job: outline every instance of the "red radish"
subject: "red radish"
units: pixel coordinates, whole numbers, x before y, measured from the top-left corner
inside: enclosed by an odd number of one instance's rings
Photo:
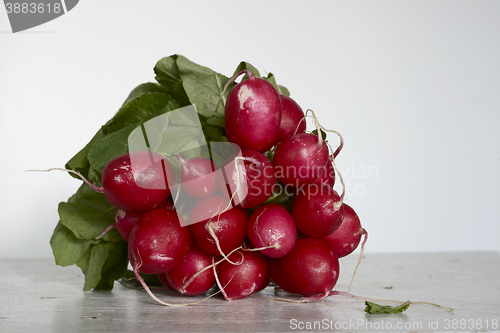
[[[267,273],[265,278],[259,287],[255,292],[256,292],[260,291],[264,289],[269,285],[271,281],[271,278]]]
[[[248,74],[248,79],[241,82],[231,89],[226,102],[225,111],[225,115],[226,133],[229,141],[237,144],[243,149],[252,149],[260,152],[264,152],[272,148],[276,141],[279,132],[281,117],[281,103],[279,95],[273,85],[263,79],[255,77],[250,71],[243,71],[236,75],[238,76],[243,73]]]
[[[132,229],[129,238],[128,253],[131,264],[135,273],[156,274],[169,271],[181,264],[183,259],[190,249],[192,240],[189,228],[180,226],[179,218],[176,212],[172,210],[163,208],[158,208],[145,213],[137,222]]]
[[[243,208],[247,209],[256,207],[264,203],[273,193],[276,183],[275,170],[270,160],[261,153],[257,151],[248,149],[242,149],[240,155],[233,154],[225,163],[222,169],[224,174],[219,179],[219,184],[224,194],[224,187],[226,187],[229,194],[235,204]]]
[[[170,190],[168,186],[168,179],[174,179],[174,172],[172,167],[168,161],[162,156],[153,152],[143,151],[138,151],[121,155],[111,160],[104,169],[102,175],[102,179],[103,187],[101,191],[105,193],[106,200],[116,207],[131,212],[144,212],[152,209],[158,206],[167,199],[170,194]]]
[[[175,210],[175,206],[172,197],[167,198],[161,205],[157,207],[159,208],[163,208],[173,210]]]
[[[196,198],[204,198],[209,196],[216,192],[218,188],[218,173],[216,172],[217,168],[211,160],[203,157],[196,157],[186,161],[179,153],[178,158],[181,163],[180,178],[184,190],[190,195]]]
[[[285,275],[282,268],[282,258],[268,258],[268,274],[275,283],[283,290],[290,293],[300,294],[300,292],[289,280]]]
[[[325,184],[332,188],[334,187],[335,183],[335,170],[333,166],[332,159],[331,155],[330,157],[330,161],[327,163],[326,168],[319,178],[312,183],[315,184]]]
[[[198,295],[206,293],[211,287],[215,285],[215,276],[212,269],[207,269],[199,274],[191,282],[190,280],[196,273],[208,266],[212,265],[212,258],[213,256],[201,250],[196,244],[192,244],[191,248],[179,266],[172,270],[167,272],[166,274],[168,281],[172,288],[186,295]],[[214,261],[219,261],[219,257]]]
[[[333,289],[338,279],[340,269],[338,259],[331,245],[325,239],[309,238],[302,238],[297,240],[296,244],[290,253],[282,258],[282,265],[283,271],[288,279],[300,292],[303,296],[312,296],[326,293]]]
[[[79,171],[58,168],[54,168],[46,170],[30,170],[33,171],[43,171],[60,170],[69,172],[78,175],[86,184],[99,193],[103,193],[108,202],[117,208],[131,212],[145,212],[157,207],[169,197],[170,193],[170,189],[168,183],[169,180],[174,181],[175,177],[174,171],[170,163],[162,156],[156,153],[149,151],[136,151],[134,152],[126,153],[112,159],[105,167],[101,175],[103,186],[99,187],[93,184],[84,177]]]
[[[310,133],[300,133],[287,138],[278,146],[273,158],[273,163],[276,170],[276,178],[285,185],[294,186],[298,188],[306,184],[310,184],[319,178],[324,171],[329,159],[329,149],[324,141],[319,142],[318,136]]]
[[[116,228],[124,240],[128,242],[131,230],[135,224],[144,213],[128,212],[121,209],[118,209],[115,215],[114,223],[109,226],[97,237],[94,239],[99,239],[109,232],[112,228]],[[157,208],[175,209],[173,201],[171,197],[170,197],[159,206]]]
[[[230,203],[227,198],[220,195],[212,195],[212,196],[201,200],[193,209],[190,216],[190,229],[194,240],[199,247],[206,252],[213,255],[219,255],[220,251],[217,246],[215,239],[210,233],[209,229],[211,229],[219,242],[220,248],[225,255],[242,244],[246,236],[246,229],[248,218],[244,209],[236,207],[231,207]]]
[[[128,242],[130,233],[133,227],[139,219],[143,214],[143,213],[128,212],[120,209],[118,209],[115,215],[115,221],[114,225],[124,240]]]
[[[115,216],[115,222],[108,227],[98,236],[94,239],[100,239],[112,229],[116,228],[124,240],[128,242],[128,239],[130,235],[130,232],[143,213],[131,212],[124,211],[123,209],[117,209]],[[156,208],[160,208],[175,209],[174,202],[170,196],[161,204]]]
[[[307,236],[321,238],[329,235],[340,227],[344,214],[344,209],[341,198],[335,190],[327,185],[310,184],[300,188],[292,203],[292,215],[298,229]]]
[[[95,239],[99,239],[103,237],[108,233],[111,229],[116,228],[124,240],[128,242],[130,232],[132,228],[138,220],[141,217],[143,213],[131,212],[127,212],[123,210],[118,209],[115,215],[114,222],[105,229],[99,236],[95,237]]]
[[[166,272],[164,273],[158,273],[157,276],[158,279],[166,289],[173,290],[175,289],[170,285],[170,284],[167,277]]]
[[[306,128],[305,114],[301,107],[291,98],[284,95],[280,95],[282,106],[282,116],[281,118],[279,134],[277,139],[277,143],[281,142],[288,137],[296,134],[305,132]]]
[[[362,228],[359,217],[353,209],[348,205],[344,203],[344,218],[339,228],[334,232],[324,238],[332,245],[335,252],[339,258],[346,256],[354,251],[358,246],[361,240],[362,235],[366,234],[366,230]]]
[[[230,255],[229,258],[230,262],[242,263],[238,265],[233,265],[228,261],[224,261],[220,264],[218,278],[219,276],[220,283],[228,300],[239,299],[246,297],[257,291],[266,277],[267,267],[267,260],[264,255],[257,251],[248,251],[240,250]]]
[[[268,248],[260,251],[269,258],[280,258],[286,255],[294,246],[297,236],[295,223],[290,213],[284,207],[274,203],[270,203],[258,207],[252,214],[249,219],[247,227],[247,234],[253,246],[260,248],[274,246],[276,248]]]

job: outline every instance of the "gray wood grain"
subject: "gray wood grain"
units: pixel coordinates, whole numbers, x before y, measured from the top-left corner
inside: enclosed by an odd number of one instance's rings
[[[255,297],[227,302],[218,295],[196,306],[171,308],[159,305],[142,290],[127,289],[117,282],[112,292],[82,292],[84,274],[76,267],[57,267],[51,259],[0,259],[0,332],[222,332],[371,331],[434,331],[438,330],[463,331],[498,331],[500,316],[500,257],[499,253],[475,253],[374,254],[366,254],[355,277],[351,293],[361,296],[406,301],[427,301],[454,308],[454,315],[447,310],[425,305],[412,304],[406,312],[394,315],[371,315],[364,312],[364,301],[348,298],[336,307],[328,307],[339,302],[343,297],[330,297],[321,302],[297,304],[267,300]],[[347,291],[357,258],[355,254],[341,260],[341,277],[335,289]],[[183,303],[204,297],[182,297],[170,291],[153,290],[160,299],[173,303]],[[275,291],[272,286],[254,295],[267,298],[278,297],[298,298],[280,291]]]

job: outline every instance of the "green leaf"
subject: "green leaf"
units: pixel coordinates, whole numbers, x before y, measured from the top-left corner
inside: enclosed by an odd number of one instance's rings
[[[273,194],[266,200],[265,204],[271,203],[282,204],[292,197],[290,196],[281,184],[280,185],[275,187]]]
[[[320,128],[321,136],[322,134],[322,139],[325,141],[327,138],[327,133]],[[315,134],[314,135],[318,136],[318,130],[316,129],[312,131],[311,134]]]
[[[264,78],[267,82],[271,83],[278,92],[279,94],[279,89],[274,76],[272,73],[269,73],[267,77],[264,77]]]
[[[231,88],[235,85],[233,81],[224,92],[224,89],[229,80],[226,76],[215,72],[209,68],[198,65],[184,57],[178,56],[176,61],[182,81],[184,89],[191,103],[195,105],[198,113],[207,118],[214,116],[224,117],[224,112],[227,96]]]
[[[215,141],[216,142],[228,142],[227,135],[226,137],[224,129],[218,126],[214,126],[208,124],[203,127],[203,129],[206,139],[207,142]]]
[[[279,204],[282,206],[286,209],[291,213],[292,212],[293,198],[294,197],[289,197],[287,200]]]
[[[190,149],[187,145],[193,140],[197,141],[190,147],[195,147],[201,145],[206,145],[204,136],[202,132],[200,132],[199,128],[187,126],[177,126],[175,127],[169,127],[167,131],[164,134],[162,139],[158,141],[159,145],[154,147],[154,151],[164,156],[174,155],[185,150]]]
[[[90,176],[89,172],[90,168],[90,164],[88,158],[88,154],[92,146],[96,142],[103,136],[103,131],[101,127],[98,132],[94,136],[89,143],[72,158],[68,162],[65,167],[67,169],[75,170],[79,172],[88,179]],[[67,173],[75,178],[80,179],[80,177],[72,173]]]
[[[233,77],[243,70],[248,70],[254,74],[255,76],[260,78],[261,76],[259,72],[254,66],[247,62],[242,61],[238,66],[234,72]],[[283,86],[277,85],[276,80],[273,74],[269,73],[267,77],[263,77],[263,78],[274,86],[278,93],[286,96],[290,96],[290,91],[289,93],[288,89]],[[241,80],[245,80],[247,76],[245,75]]]
[[[114,158],[128,152],[128,138],[131,132],[139,126],[138,124],[131,124],[127,126],[109,134],[96,141],[90,150],[88,156],[88,160],[93,168],[100,173],[102,173],[105,166]]]
[[[117,209],[106,201],[104,194],[95,191],[85,184],[82,185],[75,194],[66,203],[60,202],[58,212],[59,210],[60,223],[70,230],[76,238],[84,240],[92,240],[96,237],[101,234],[104,229],[114,222],[114,217]],[[113,229],[105,235],[103,239],[115,242],[122,238],[115,229]]]
[[[114,281],[119,279],[124,276],[127,271],[128,259],[128,243],[123,239],[116,243],[115,242],[113,249],[109,253],[107,257],[106,261],[101,273],[101,279],[98,284],[94,289],[97,290],[112,290],[114,283]]]
[[[183,84],[176,61],[179,56],[177,55],[171,55],[173,56],[163,58],[157,62],[154,68],[154,71],[156,75],[155,79],[162,85],[181,107],[186,106],[190,103],[189,99],[184,90]]]
[[[90,241],[77,238],[69,229],[59,222],[56,227],[50,240],[50,244],[52,249],[56,264],[62,266],[67,266],[72,265],[81,260],[91,245],[98,242],[97,240]]]
[[[179,108],[176,102],[169,96],[156,93],[146,93],[132,100],[129,103],[122,107],[112,120],[104,127],[108,130],[108,134],[102,137],[94,143],[88,154],[88,158],[91,165],[94,169],[101,173],[108,162],[112,159],[129,151],[128,140],[131,133],[143,123],[156,117]]]
[[[290,96],[290,91],[289,93],[288,89],[283,86],[278,85],[276,82],[275,76],[271,73],[270,73],[266,76],[268,77],[264,77],[265,80],[272,84],[277,91],[280,95]]]
[[[105,126],[105,133],[108,134],[118,130],[129,125],[140,123],[166,112],[178,108],[178,106],[171,96],[154,92],[148,92],[131,100],[123,106],[120,109],[116,114]],[[165,106],[168,109],[164,110]]]
[[[237,67],[233,74],[233,77],[243,70],[247,70],[254,74],[255,76],[260,78],[261,76],[259,72],[254,66],[247,62],[243,61],[237,66]]]
[[[212,142],[208,145],[210,145],[210,152],[212,161],[216,164],[218,168],[221,168],[228,158],[237,152],[234,145],[228,142],[222,142],[218,141],[220,142]]]
[[[213,116],[213,117],[207,119],[207,124],[208,124],[220,127],[225,129],[225,119],[222,117],[217,116]]]
[[[150,83],[145,83],[140,85],[133,89],[123,104],[124,105],[125,105],[131,100],[139,97],[144,94],[149,93],[160,93],[169,95],[167,89],[163,86],[157,83],[153,83],[149,82]]]
[[[65,266],[75,264],[80,267],[85,275],[85,283],[84,290],[95,288],[102,290],[110,290],[113,286],[112,281],[120,278],[126,270],[127,262],[127,247],[126,243],[115,229],[110,230],[100,241],[95,239],[103,230],[113,222],[116,208],[107,202],[103,194],[95,191],[83,183],[76,193],[65,202],[60,203],[59,208],[60,221],[51,239],[51,244],[57,265]]]
[[[374,303],[367,301],[365,301],[366,309],[365,307],[365,312],[367,312],[373,314],[392,314],[399,313],[405,311],[409,308],[410,304],[410,300],[397,306],[384,306]]]
[[[100,243],[91,245],[87,251],[82,259],[75,264],[81,269],[85,276],[85,282],[83,290],[88,291],[94,288],[98,285],[101,280],[102,276],[102,271],[107,259],[109,254],[113,248],[115,244],[108,242],[100,242]]]
[[[286,87],[279,85],[278,86],[278,93],[282,95],[288,96],[288,97],[290,96],[290,92],[289,91]]]

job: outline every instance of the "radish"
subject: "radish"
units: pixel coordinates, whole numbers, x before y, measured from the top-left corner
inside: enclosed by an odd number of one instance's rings
[[[276,170],[276,176],[281,183],[292,186],[299,187],[313,182],[319,178],[324,171],[329,159],[329,151],[325,142],[319,139],[317,135],[306,133],[300,133],[287,138],[278,146],[273,158],[273,163]]]
[[[216,194],[206,198],[202,199],[193,209],[190,216],[189,227],[194,240],[199,247],[206,252],[213,255],[226,254],[241,245],[246,236],[246,228],[248,219],[247,214],[244,209],[236,207],[231,207],[230,201],[222,196]]]
[[[280,128],[277,140],[277,143],[281,142],[288,137],[296,134],[305,132],[306,128],[305,116],[304,112],[300,106],[291,98],[284,95],[280,95],[282,106],[282,115],[280,124]]]
[[[230,261],[224,261],[220,264],[218,277],[220,281],[220,286],[226,299],[229,300],[245,298],[258,290],[266,277],[267,267],[267,260],[264,255],[257,251],[240,250],[228,256]],[[239,263],[239,265],[233,265],[231,262]]]
[[[162,156],[153,152],[143,151],[138,151],[122,155],[115,158],[108,163],[104,169],[102,175],[103,191],[108,201],[113,205],[118,208],[128,211],[144,212],[152,209],[158,206],[167,199],[170,194],[170,190],[167,182],[175,178],[173,169],[169,162]]]
[[[260,250],[265,256],[272,258],[280,258],[286,255],[294,246],[297,236],[295,223],[290,213],[283,207],[274,203],[270,203],[261,206],[253,212],[249,219],[247,227],[247,234],[253,246],[257,248],[270,247],[274,247]]]
[[[132,212],[128,212],[120,209],[118,209],[115,214],[114,222],[105,229],[99,236],[95,237],[95,239],[100,239],[112,229],[116,228],[124,240],[128,242],[130,232],[132,228],[138,220],[142,215],[143,213]]]
[[[324,239],[312,238],[302,238],[297,240],[295,246],[286,256],[282,258],[282,265],[283,271],[288,279],[300,292],[303,296],[312,296],[321,294],[325,294],[332,290],[338,280],[340,268],[338,259],[330,243]]]
[[[46,170],[27,170],[30,171],[46,171],[59,170],[69,172],[77,175],[88,185],[97,192],[104,193],[106,200],[115,207],[126,211],[135,212],[145,212],[157,207],[168,198],[170,194],[169,181],[173,184],[175,179],[175,173],[170,163],[162,156],[156,153],[149,151],[136,151],[120,155],[111,160],[105,167],[101,175],[103,186],[101,187],[94,185],[89,181],[79,172],[74,170],[58,168],[53,168]]]
[[[119,209],[118,209],[115,215],[114,225],[124,240],[128,242],[130,233],[133,227],[139,219],[143,214],[134,212],[129,212]]]
[[[248,209],[256,207],[264,203],[273,193],[276,182],[275,171],[273,166],[269,159],[259,152],[251,149],[243,149],[237,158],[235,153],[227,159],[222,169],[224,173],[224,177],[219,177],[219,184],[224,194],[226,188],[235,205]]]
[[[121,209],[118,209],[115,215],[114,223],[109,226],[98,236],[94,239],[99,239],[109,232],[112,228],[116,228],[124,240],[128,242],[131,230],[136,223],[143,214],[143,213],[132,212],[128,212]],[[173,201],[170,196],[165,202],[161,204],[158,208],[175,209]]]
[[[186,295],[198,295],[206,293],[215,283],[215,276],[212,269],[206,269],[198,275],[192,280],[191,279],[199,271],[212,264],[212,255],[209,254],[201,250],[196,244],[192,244],[192,246],[180,265],[172,270],[168,271],[166,274],[168,281],[172,288]],[[214,259],[219,260],[220,258]]]
[[[145,213],[137,222],[132,229],[130,234],[128,248],[129,259],[135,273],[154,274],[166,272],[173,269],[179,265],[190,249],[192,240],[189,228],[180,226],[179,218],[176,212],[172,210],[163,208],[158,208]]]
[[[325,184],[332,188],[334,187],[335,183],[335,170],[333,166],[332,160],[333,160],[331,155],[330,157],[330,161],[328,162],[324,171],[318,179],[313,182],[313,184]]]
[[[321,238],[329,235],[340,227],[344,214],[344,208],[341,198],[335,190],[327,185],[310,184],[299,189],[297,194],[294,199],[292,205],[292,215],[298,229],[307,236]]]
[[[164,273],[160,273],[156,274],[158,279],[166,289],[170,290],[174,290],[174,289],[170,284],[167,277],[166,272]]]
[[[225,110],[225,118],[226,132],[228,140],[238,145],[243,149],[251,149],[261,152],[265,152],[271,148],[275,143],[279,133],[281,117],[281,103],[279,95],[273,85],[263,79],[255,77],[251,72],[244,70],[236,75],[232,80],[244,73],[248,75],[248,79],[239,83],[230,90],[226,103]]]
[[[211,160],[203,157],[197,157],[186,160],[179,154],[177,154],[178,159],[181,164],[180,177],[181,182],[184,189],[188,194],[196,198],[204,198],[209,196],[216,192],[218,188],[218,173],[216,172],[217,168]]]
[[[255,292],[261,291],[262,290],[266,288],[270,284],[272,279],[271,278],[268,273],[265,278],[259,287]],[[269,263],[268,266],[269,268]]]
[[[300,292],[290,281],[285,275],[283,271],[282,264],[282,258],[268,258],[268,268],[267,272],[271,279],[276,283],[278,287],[287,292],[296,294],[300,294]]]
[[[339,258],[344,257],[353,252],[358,246],[361,240],[362,235],[367,235],[366,230],[362,228],[359,217],[353,209],[348,204],[343,204],[344,208],[344,215],[343,220],[339,228],[331,234],[325,237],[325,238],[332,246],[335,252]]]
[[[156,208],[164,208],[166,209],[175,210],[175,206],[172,197],[170,197],[159,206]]]

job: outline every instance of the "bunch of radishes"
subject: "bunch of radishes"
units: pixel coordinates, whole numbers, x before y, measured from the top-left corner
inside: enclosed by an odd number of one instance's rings
[[[150,295],[163,304],[169,304],[159,300],[150,291],[140,274],[156,274],[165,285],[187,295],[202,295],[217,284],[226,300],[244,298],[264,288],[272,281],[285,291],[311,297],[326,295],[334,288],[339,276],[339,258],[352,253],[359,245],[362,235],[366,235],[354,210],[343,202],[344,193],[340,195],[333,189],[336,177],[335,158],[343,144],[335,152],[331,152],[319,125],[315,133],[306,132],[306,114],[294,100],[279,93],[270,83],[245,70],[234,76],[232,81],[245,73],[246,78],[230,90],[225,107],[225,127],[227,138],[239,150],[227,159],[220,169],[205,156],[186,159],[178,155],[181,188],[197,200],[187,220],[176,211],[175,198],[170,181],[175,178],[173,167],[165,157],[150,151],[132,152],[116,157],[107,164],[102,173],[102,188],[86,182],[97,191],[104,193],[108,202],[118,208],[113,225],[128,243],[128,256],[136,276]]]

